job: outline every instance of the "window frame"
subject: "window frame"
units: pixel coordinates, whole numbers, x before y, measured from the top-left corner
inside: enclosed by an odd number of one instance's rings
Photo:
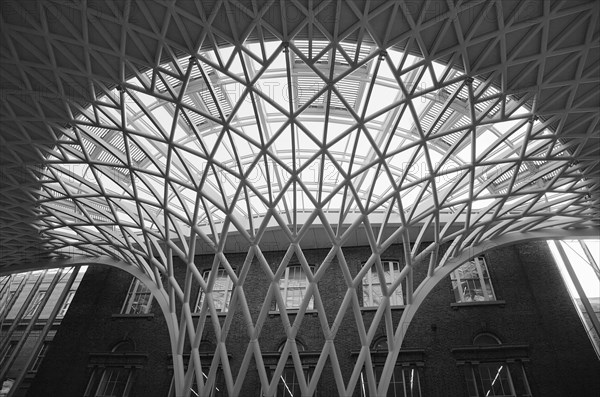
[[[520,344],[503,344],[499,338],[488,332],[482,332],[475,336],[471,345],[452,348],[451,352],[461,370],[465,384],[465,395],[469,397],[481,397],[485,396],[504,397],[531,397],[532,393],[524,363],[529,361],[528,345]],[[487,377],[482,375],[482,369],[492,367],[499,368],[505,368],[507,386],[502,388],[501,392],[510,394],[486,394],[495,381],[489,371]],[[502,369],[496,369],[497,374]]]
[[[153,299],[153,295],[148,287],[137,278],[133,278],[131,283],[121,310],[121,314],[132,315],[142,315],[147,314],[150,312]],[[141,312],[134,309],[134,308],[141,303],[135,298],[148,295],[148,299],[144,305],[141,306],[144,308]]]
[[[462,264],[450,273],[451,284],[454,297],[454,303],[468,303],[468,304],[484,302],[498,302],[495,290],[492,283],[492,279],[487,261],[485,256],[477,256]],[[470,277],[468,278],[459,276],[459,271],[470,264],[474,264],[475,268],[476,277]],[[478,291],[477,282],[483,295],[476,295],[473,291]],[[466,282],[466,290],[457,287]],[[465,294],[468,292],[472,294],[468,299]],[[471,283],[476,284],[471,288]],[[475,299],[480,296],[483,299]]]
[[[298,396],[301,396],[300,384],[296,373],[295,366],[293,364],[286,364],[283,369],[276,387],[274,397]],[[307,384],[309,384],[314,374],[314,366],[303,364],[302,367],[304,376],[306,380]],[[289,387],[288,376],[292,376],[293,382],[291,392]],[[318,397],[319,395],[318,387],[312,397]],[[274,373],[275,369],[271,368],[271,375]],[[286,395],[285,389],[287,389],[287,393]]]
[[[117,365],[108,365],[95,368],[92,373],[85,392],[84,397],[128,397],[133,383],[133,368]],[[127,378],[123,387],[123,391],[120,395],[108,394],[100,394],[103,383],[109,371],[121,371],[125,373]]]
[[[423,396],[423,387],[422,385],[424,361],[424,351],[417,349],[402,349],[399,358],[395,364],[387,395],[392,391],[395,397],[419,397]],[[378,385],[389,351],[386,336],[381,336],[373,341],[371,345],[371,359],[376,382]],[[360,397],[365,397],[369,396],[368,382],[364,367],[360,374],[359,381]],[[417,390],[411,390],[406,388],[406,371],[412,371],[417,377]],[[397,392],[394,385],[404,385],[400,394]],[[395,382],[397,375],[399,370],[402,377],[402,382]],[[355,352],[354,355],[358,356],[358,352]]]
[[[1,353],[0,360],[0,368],[3,366],[6,361],[10,359],[10,357],[13,353],[18,344],[18,340],[11,340],[6,345],[4,349]]]
[[[491,362],[472,363],[465,368],[465,377],[467,384],[467,392],[470,397],[478,397],[482,396],[497,397],[516,397],[517,395],[510,368],[507,362],[502,362],[495,361]],[[493,389],[489,388],[495,384],[497,376],[503,371],[505,378],[506,386],[509,390],[510,394],[495,394],[489,394]],[[489,377],[484,377],[482,374],[482,368],[488,368],[488,373]],[[493,372],[489,371],[492,367],[496,368],[496,375],[493,380],[491,377]],[[506,391],[503,383],[502,376],[500,385],[503,391]],[[526,387],[529,388],[526,376],[524,378]],[[531,396],[530,391],[529,394],[525,394],[525,396]]]
[[[397,363],[394,368],[386,396],[390,396],[390,393],[393,392],[394,397],[422,397],[422,382],[421,367],[416,364],[407,364]],[[363,370],[360,375],[360,397],[368,397],[368,384]],[[416,390],[407,389],[406,375],[406,371],[410,371],[414,374],[416,374]],[[378,384],[383,370],[383,363],[373,364],[373,368],[377,384]],[[396,380],[399,374],[402,377],[402,382],[396,382]],[[395,385],[402,385],[402,389],[396,389]],[[401,372],[398,374],[397,370]]]
[[[57,317],[62,318],[65,316],[71,304],[75,294],[76,290],[70,290],[67,294],[59,311],[57,314]]]
[[[294,289],[303,291],[301,300],[303,301],[310,283],[306,274],[303,268],[300,264],[288,264],[283,275],[279,280],[279,291],[286,306],[287,311],[292,311],[299,310],[302,303],[301,302],[296,306],[289,306],[288,301],[289,281],[290,269],[299,269],[304,278],[304,284]],[[312,295],[305,311],[314,311],[314,295]],[[280,312],[280,308],[276,299],[274,299],[271,311],[274,312]],[[309,265],[310,270],[314,273],[315,269],[315,265]]]
[[[48,292],[47,290],[40,289],[36,291],[36,292],[27,309],[23,314],[23,318],[30,318],[34,316],[36,312],[40,307],[45,297]],[[43,310],[43,306],[38,317],[40,317]]]
[[[375,308],[381,305],[377,303],[373,303],[375,294],[373,292],[374,288],[379,288],[380,296],[383,297],[383,293],[376,264],[373,264],[363,278],[361,283],[362,289],[362,308]],[[390,271],[389,281],[386,276],[386,285],[389,286],[400,276],[401,269],[401,265],[400,261],[392,260],[381,260],[382,267],[385,275],[387,264]],[[404,298],[402,284],[401,282],[395,291],[390,295],[390,306],[395,307],[404,307]],[[365,298],[369,298],[369,303],[365,302]],[[377,283],[373,283],[373,279],[377,281]],[[366,291],[370,291],[367,297]]]
[[[28,372],[37,372],[47,354],[49,347],[51,343],[50,341],[44,341],[36,355],[36,357],[31,366],[31,367]]]
[[[275,397],[301,395],[297,376],[293,359],[290,354],[285,364],[275,389]],[[295,342],[300,357],[303,374],[308,385],[313,377],[320,353],[306,350],[306,345],[297,338]],[[284,340],[278,346],[276,352],[263,352],[263,359],[268,370],[269,376],[272,378],[276,369],[283,350],[288,340]],[[294,381],[293,385],[298,385],[297,388],[292,388],[291,392],[298,392],[293,394],[288,390],[286,395],[284,387],[287,387],[286,375],[292,375]],[[319,379],[313,397],[319,397],[321,392],[319,387],[321,383]],[[262,385],[260,395],[264,395]],[[282,385],[282,379],[285,385]]]
[[[104,394],[100,394],[100,389],[107,374],[107,370],[116,371],[122,371],[127,373],[127,377],[122,393],[117,397],[128,397],[131,392],[137,371],[142,369],[146,364],[148,360],[148,354],[135,352],[135,343],[129,339],[125,339],[120,341],[111,348],[110,352],[96,353],[89,353],[89,379],[83,397],[96,397],[107,396]]]
[[[209,293],[213,294],[213,304],[214,302],[217,313],[227,313],[233,293],[234,287],[234,283],[226,269],[220,266],[217,270],[217,275],[213,286],[213,290]],[[203,291],[201,287],[198,289],[198,293],[193,312],[195,314],[200,313],[207,292]],[[216,290],[214,288],[219,278],[221,278],[221,272],[227,280],[227,284],[224,289]],[[223,291],[225,292],[223,300],[220,308],[217,306],[214,293],[219,291]],[[212,269],[208,269],[202,272],[202,277],[208,282]]]
[[[207,397],[214,397],[227,396],[228,391],[222,365],[219,364],[216,371],[215,380],[213,387]],[[200,344],[200,350],[199,354],[201,362],[206,363],[211,363],[214,358],[214,350],[216,347],[213,343],[207,340],[203,340]],[[170,364],[169,369],[171,376],[167,397],[175,397],[175,387],[173,366]],[[195,375],[194,374],[191,386],[191,392],[190,396],[198,396],[199,393]],[[190,358],[189,354],[184,354],[184,367],[186,371]],[[205,382],[208,378],[208,375],[203,368],[202,372]],[[172,362],[172,357],[170,354],[170,362]],[[228,358],[231,359],[231,355],[228,354]]]

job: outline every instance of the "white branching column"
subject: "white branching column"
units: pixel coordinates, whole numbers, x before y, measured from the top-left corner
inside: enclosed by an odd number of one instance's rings
[[[69,119],[48,119],[45,125],[57,138],[57,145],[41,153],[46,167],[36,172],[41,188],[37,199],[40,236],[50,254],[112,258],[143,279],[160,301],[171,335],[176,395],[188,395],[194,383],[200,395],[209,395],[221,370],[229,395],[240,395],[248,371],[255,367],[264,395],[273,395],[288,359],[292,360],[303,396],[314,394],[324,366],[331,368],[340,395],[352,395],[364,369],[369,395],[385,394],[406,329],[420,303],[436,283],[483,248],[510,240],[507,236],[541,236],[550,231],[598,226],[590,192],[598,187],[586,176],[590,171],[586,143],[597,129],[598,115],[588,129],[571,140],[559,138],[569,112],[547,113],[538,118],[540,93],[553,87],[536,61],[526,67],[523,73],[540,73],[537,86],[511,96],[506,90],[507,69],[527,40],[507,48],[507,34],[524,28],[517,9],[504,16],[502,2],[486,2],[485,10],[500,17],[502,34],[486,33],[502,51],[498,66],[482,66],[487,53],[470,59],[474,38],[481,17],[468,30],[452,5],[430,21],[425,11],[412,13],[404,2],[385,2],[373,9],[342,1],[331,2],[332,20],[324,24],[316,17],[326,6],[296,10],[304,15],[292,22],[279,2],[251,2],[252,10],[239,2],[217,1],[212,10],[198,2],[194,11],[172,3],[162,16],[134,29],[158,36],[156,47],[144,48],[146,41],[123,29],[119,45],[101,22],[103,12],[81,13],[82,24],[74,26],[68,18],[63,21],[66,31],[81,31],[85,42],[92,26],[113,50],[119,71],[88,42],[77,76],[86,76],[86,106],[59,91]],[[316,310],[324,341],[312,378],[305,378],[296,338],[308,310]],[[274,301],[287,339],[272,374],[265,369],[260,336]],[[347,313],[354,319],[361,346],[352,374],[341,374],[336,337]],[[381,302],[369,327],[362,321],[359,291],[365,276],[375,274],[381,288]],[[346,291],[335,313],[326,313],[320,291],[334,260]],[[291,317],[279,282],[287,277],[292,259],[308,280]],[[235,372],[228,359],[228,343],[236,316],[244,318],[247,347]],[[379,383],[372,369],[370,347],[381,323],[387,334],[389,354]],[[249,311],[247,275],[259,272],[269,287],[257,314]],[[403,246],[395,279],[387,281],[382,257],[392,245]],[[347,248],[364,245],[370,252],[356,275],[351,272],[346,259]],[[460,36],[449,50],[440,51],[445,34],[420,35],[436,22]],[[123,19],[147,18],[155,4],[126,2]],[[572,11],[542,7],[539,25],[545,38],[550,18],[571,18]],[[200,353],[203,333],[210,328],[217,341],[210,363]],[[595,79],[595,69],[578,66],[568,84]],[[399,324],[392,322],[392,297],[404,298],[405,312]],[[588,32],[577,46],[581,54],[593,47],[595,21],[590,20]],[[313,246],[329,250],[320,263],[309,263],[304,252]],[[211,272],[201,273],[194,259],[200,254],[212,255]],[[195,11],[194,24],[204,27],[196,37],[186,32],[184,20]],[[141,67],[134,55],[127,56],[133,45],[139,55],[159,58]],[[545,57],[564,50],[559,42],[541,46]],[[232,294],[225,316],[217,293]],[[411,34],[395,33],[396,20],[405,21]],[[266,259],[265,252],[285,252],[277,264]],[[389,14],[389,23],[382,28],[370,18]],[[428,277],[418,286],[413,275],[423,267]],[[181,32],[181,44],[166,36],[173,31]],[[582,105],[568,97],[568,111]],[[101,76],[101,69],[112,70],[111,80]],[[205,298],[197,303],[194,299],[198,287]],[[43,34],[49,48],[53,48],[52,35]],[[231,279],[230,287],[223,287],[219,277]],[[231,253],[246,255],[232,264]],[[26,80],[29,65],[19,62]],[[52,68],[59,82],[61,65]],[[172,26],[158,26],[163,19]]]
[[[170,318],[176,319],[173,336],[177,391],[183,395],[195,382],[201,395],[211,390],[220,367],[231,395],[238,395],[252,360],[258,370],[264,394],[273,395],[287,359],[292,357],[303,394],[314,394],[323,365],[332,365],[340,394],[351,395],[364,368],[371,393],[386,391],[407,324],[392,324],[390,297],[401,288],[408,308],[414,301],[413,271],[416,266],[428,266],[428,276],[434,277],[445,261],[512,231],[533,231],[568,218],[573,211],[584,211],[586,181],[579,178],[575,160],[545,127],[551,122],[535,119],[535,95],[514,100],[495,89],[489,81],[471,77],[437,63],[391,49],[384,51],[366,42],[355,44],[294,41],[251,44],[199,53],[136,75],[123,85],[103,93],[89,108],[80,109],[49,161],[42,205],[54,217],[52,234],[61,230],[82,252],[111,254],[148,275],[168,297]],[[281,309],[281,320],[288,340],[274,372],[268,375],[261,357],[260,334],[273,300],[280,309],[287,306],[279,286],[292,257],[298,261],[309,282],[293,319]],[[321,324],[325,343],[311,382],[304,376],[295,339],[308,306],[323,314]],[[348,382],[343,379],[336,355],[336,332],[345,313],[353,313],[362,348]],[[332,324],[327,322],[320,294],[321,281],[333,258],[339,263],[347,290]],[[366,329],[361,317],[357,290],[366,274],[374,271],[380,277],[383,297],[372,324]],[[232,373],[228,362],[227,337],[236,313],[246,318],[248,343],[239,372]],[[379,323],[385,322],[391,353],[378,386],[375,380],[369,350]],[[247,274],[262,271],[270,286],[257,318],[251,315],[244,291]],[[223,323],[217,321],[219,308],[212,295],[219,268],[232,280],[231,302]],[[392,284],[386,284],[382,256],[392,244],[403,244],[402,269]],[[358,275],[352,276],[346,264],[344,248],[364,244],[372,251]],[[317,229],[329,254],[313,268],[302,252]],[[212,327],[218,343],[211,363],[201,362],[199,349],[205,327]],[[197,252],[214,254],[211,275],[201,274],[194,261]],[[273,267],[263,256],[264,249],[286,251],[283,259]],[[246,250],[246,257],[241,267],[232,267],[227,253]],[[175,277],[174,256],[186,264],[185,280]],[[198,285],[207,296],[197,308],[191,299]],[[442,244],[450,245],[443,259],[438,252]],[[568,180],[570,192],[555,193]],[[562,208],[562,216],[549,209]]]

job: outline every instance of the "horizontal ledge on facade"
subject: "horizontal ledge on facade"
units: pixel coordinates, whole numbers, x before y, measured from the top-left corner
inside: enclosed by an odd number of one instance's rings
[[[34,323],[33,326],[36,327],[42,327],[46,325],[47,325],[49,319],[40,319]],[[23,319],[25,320],[21,320],[16,323],[16,327],[25,327],[30,325],[31,321],[27,320]],[[4,327],[10,326],[14,324],[14,319],[12,320],[6,319],[2,325]],[[57,318],[59,319],[55,319],[52,323],[52,326],[60,326],[61,322],[62,322],[63,318]]]
[[[507,304],[505,300],[495,300],[493,301],[483,301],[465,302],[451,303],[450,306],[455,310],[456,310],[461,307],[470,307],[493,306],[498,306],[503,307]]]
[[[145,352],[94,352],[89,354],[89,362],[87,366],[89,368],[100,367],[100,368],[116,366],[127,368],[135,368],[140,369],[144,367],[148,361],[149,353]]]
[[[372,307],[360,307],[360,311],[363,312],[373,312],[378,310],[380,306],[374,306]],[[404,310],[406,306],[404,305],[394,305],[389,307],[392,310]]]
[[[409,366],[409,365],[424,366],[425,358],[425,350],[420,348],[401,348],[397,360],[396,365],[400,365]],[[372,361],[378,364],[384,363],[387,358],[389,351],[384,349],[371,349],[370,353]],[[349,353],[354,357],[359,356],[361,350],[353,350]]]
[[[502,361],[506,362],[517,361],[528,361],[529,357],[529,344],[503,344],[501,345],[467,346],[462,346],[450,349],[451,353],[454,357],[459,365],[467,363],[492,362]]]
[[[226,317],[228,313],[227,311],[220,311],[222,312],[217,312],[217,317]],[[194,312],[193,314],[192,312],[192,317],[195,318],[196,318],[200,317],[200,313],[196,312]],[[205,315],[208,317],[212,316],[213,315],[209,312]]]
[[[286,311],[287,315],[296,315],[300,312],[299,311],[298,309],[287,309]],[[314,310],[310,309],[312,310],[307,310],[303,313],[306,315],[310,315],[315,316],[313,315],[318,315],[318,310]],[[281,314],[281,311],[277,310],[273,311],[269,311],[268,313],[270,316],[279,315]]]
[[[321,355],[321,351],[299,351],[298,353],[301,358],[304,357],[317,357],[317,358]],[[265,359],[271,359],[276,358],[277,360],[281,356],[281,352],[264,352],[260,355]],[[288,359],[292,359],[291,353]]]
[[[112,314],[111,317],[113,320],[120,319],[145,319],[149,321],[153,319],[154,318],[154,314],[150,313],[144,314],[124,314],[118,313],[120,314]]]

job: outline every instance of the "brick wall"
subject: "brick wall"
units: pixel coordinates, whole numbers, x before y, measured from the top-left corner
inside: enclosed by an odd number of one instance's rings
[[[505,248],[495,249],[485,254],[496,295],[501,304],[478,306],[451,306],[454,298],[449,278],[440,283],[425,301],[409,328],[403,348],[423,349],[424,362],[422,384],[423,396],[467,396],[462,365],[451,350],[463,346],[471,346],[474,337],[481,332],[494,333],[505,345],[525,345],[529,360],[523,363],[534,396],[588,396],[600,394],[600,366],[545,243],[527,243]],[[148,354],[144,370],[137,373],[131,396],[166,395],[170,380],[169,337],[158,306],[153,307],[153,317],[127,318],[112,316],[120,310],[132,277],[120,271],[103,267],[93,267],[87,273],[51,349],[34,382],[30,395],[61,396],[82,395],[89,377],[89,352],[106,352],[118,340],[129,338],[136,342],[136,351]],[[350,309],[344,316],[335,341],[336,351],[345,379],[349,379],[360,344],[353,313]],[[328,323],[332,323],[337,314],[337,308],[347,291],[337,260],[334,259],[319,285]],[[245,283],[244,291],[253,321],[257,318],[268,291],[269,283],[256,259]],[[245,321],[241,313],[237,313],[231,326],[226,344],[234,377],[240,367],[248,340]],[[281,315],[270,312],[258,341],[263,352],[274,352],[285,339]],[[299,330],[298,337],[308,351],[320,350],[325,342],[317,313],[307,313]],[[369,248],[357,247],[343,250],[351,273],[354,277],[370,252]],[[338,395],[331,369],[326,368],[319,388],[321,396]],[[260,385],[252,362],[242,390],[253,395],[260,394]],[[319,264],[327,254],[328,250],[305,250],[305,256],[310,264]],[[285,252],[266,252],[265,257],[274,271]],[[239,271],[246,255],[236,254],[226,256],[234,268]],[[211,268],[213,257],[200,255],[195,261],[200,269]],[[401,246],[392,246],[383,258],[401,258]],[[216,341],[211,325],[207,323],[203,337],[211,345]],[[362,311],[362,320],[368,329],[375,311]],[[185,265],[176,259],[175,264],[180,280],[185,277]],[[425,276],[426,267],[421,267],[415,277],[418,281]],[[401,310],[393,310],[394,325],[399,321]],[[384,335],[384,323],[378,326],[377,335]],[[293,314],[288,317],[293,321],[297,317]],[[360,287],[357,292],[361,300]]]

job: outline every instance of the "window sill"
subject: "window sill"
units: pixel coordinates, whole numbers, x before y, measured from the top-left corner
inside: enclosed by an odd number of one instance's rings
[[[362,312],[374,312],[378,310],[379,308],[379,306],[376,306],[372,307],[361,307],[360,310]],[[389,307],[391,308],[389,309],[396,310],[403,310],[405,309],[405,305],[393,305]]]
[[[111,317],[113,320],[118,319],[145,319],[149,321],[153,319],[154,318],[154,314],[150,313],[145,313],[147,314],[112,314]]]
[[[305,311],[305,315],[309,315],[314,316],[318,315],[318,311],[313,309],[308,309]],[[297,315],[299,311],[299,309],[287,309],[287,311],[286,311],[288,315]],[[278,310],[274,310],[276,311],[269,311],[268,313],[270,316],[279,315],[282,313]]]
[[[217,317],[226,317],[226,316],[228,312],[226,311],[220,311],[222,312],[217,312]],[[193,314],[192,312],[192,317],[200,317],[200,313],[196,312],[194,312]],[[207,312],[207,315],[205,316],[210,317],[212,314],[209,312]]]
[[[469,302],[451,303],[450,306],[455,310],[456,310],[461,307],[493,306],[497,306],[504,307],[506,303],[504,300],[495,300],[493,301],[479,301]]]

